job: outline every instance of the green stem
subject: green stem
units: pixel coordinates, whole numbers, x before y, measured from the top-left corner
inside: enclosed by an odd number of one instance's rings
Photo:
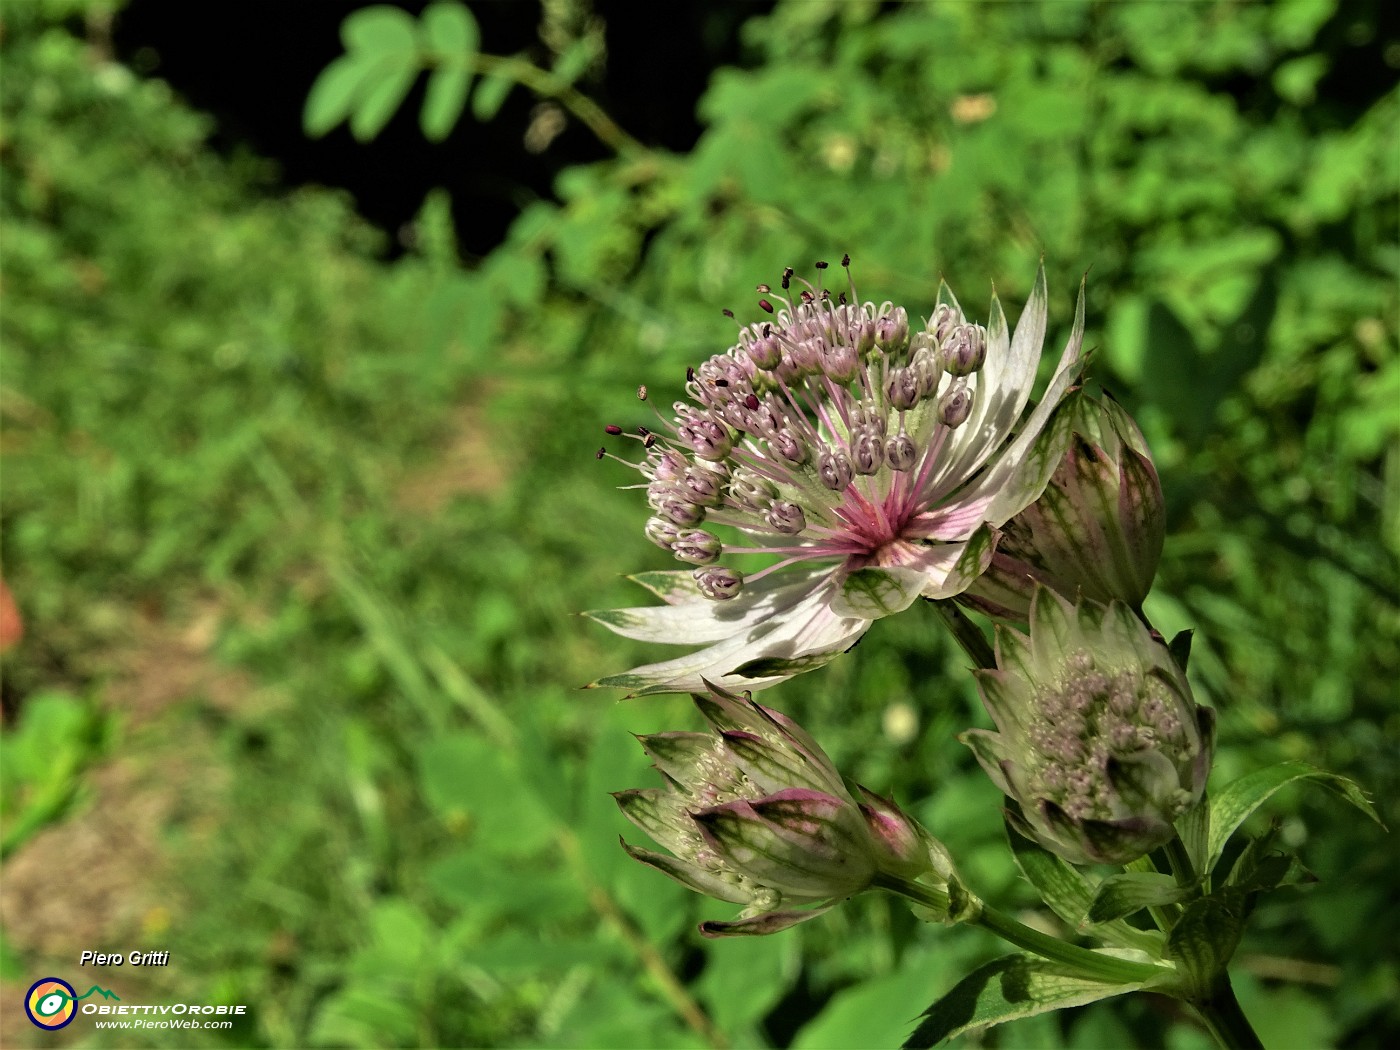
[[[1166,852],[1172,871],[1178,885],[1184,888],[1197,886],[1198,877],[1188,851],[1180,836],[1176,835],[1165,847]]]
[[[1192,1000],[1192,1004],[1200,1014],[1222,1050],[1264,1050],[1263,1044],[1245,1016],[1236,998],[1227,974],[1222,973],[1211,989],[1211,994],[1206,999]]]
[[[983,669],[992,669],[996,667],[995,654],[984,633],[952,600],[935,600],[931,603],[961,646],[977,667]]]
[[[1117,983],[1146,981],[1164,972],[1156,965],[1134,962],[1082,948],[1028,927],[994,908],[978,901],[964,921],[984,928],[1017,946],[1049,960],[1063,964],[1088,978]],[[946,892],[893,876],[880,876],[876,881],[877,885],[941,912],[948,908],[950,898]]]
[[[651,152],[644,145],[625,131],[594,101],[570,85],[561,81],[552,73],[516,56],[505,56],[478,53],[451,59],[436,55],[422,55],[424,66],[448,66],[454,68],[465,68],[480,75],[498,75],[510,78],[540,97],[553,99],[577,118],[605,145],[617,153],[642,153]]]

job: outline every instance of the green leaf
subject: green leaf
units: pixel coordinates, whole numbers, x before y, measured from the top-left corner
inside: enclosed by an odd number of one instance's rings
[[[572,85],[594,60],[596,49],[593,40],[586,36],[573,42],[560,54],[551,71],[554,79],[563,86]]]
[[[1203,797],[1199,803],[1183,815],[1176,823],[1177,833],[1185,847],[1195,869],[1205,883],[1209,870],[1206,865],[1210,827],[1210,805],[1207,797]]]
[[[1110,876],[1100,883],[1087,915],[1088,921],[1095,924],[1123,918],[1143,908],[1175,903],[1185,898],[1189,890],[1178,885],[1172,877],[1164,874],[1129,872]]]
[[[516,82],[514,78],[500,73],[496,73],[481,78],[471,98],[473,116],[480,121],[491,120],[499,110]]]
[[[1045,903],[1072,929],[1079,929],[1095,898],[1094,887],[1086,877],[1062,859],[1022,836],[1008,825],[1007,834],[1016,863]],[[1163,949],[1163,936],[1155,931],[1141,930],[1121,921],[1108,921],[1097,927],[1094,932],[1104,940],[1114,944],[1144,951],[1159,958]]]
[[[470,86],[471,72],[463,68],[440,67],[430,74],[420,116],[420,126],[426,138],[435,142],[443,141],[456,123],[465,105]]]
[[[391,52],[416,51],[416,24],[411,16],[399,8],[387,5],[375,5],[352,12],[341,24],[340,35],[346,50],[376,56]]]
[[[1278,826],[1276,822],[1266,833],[1250,840],[1233,865],[1224,885],[1252,894],[1271,891],[1283,885],[1294,885],[1317,880],[1300,862],[1295,855],[1274,851],[1274,845],[1278,835]]]
[[[441,60],[466,67],[479,48],[479,30],[476,22],[470,11],[460,3],[444,0],[428,7],[423,11],[420,22],[425,43]]]
[[[1190,629],[1180,631],[1174,636],[1169,644],[1169,651],[1177,665],[1183,673],[1187,671],[1194,631]]]
[[[903,1045],[906,1050],[920,1050],[967,1031],[1051,1011],[1085,1004],[1140,989],[1141,983],[1111,983],[1087,979],[1069,972],[1059,965],[1029,954],[1013,954],[993,961],[976,970],[925,1011],[923,1020]]]
[[[1206,871],[1214,869],[1229,838],[1246,818],[1279,789],[1294,781],[1305,780],[1317,783],[1350,803],[1377,823],[1384,827],[1374,808],[1356,784],[1348,778],[1327,772],[1304,762],[1289,761],[1250,774],[1225,787],[1210,802],[1209,846]]]
[[[416,56],[412,53],[402,54],[388,54],[377,60],[364,85],[362,94],[350,118],[350,130],[359,142],[369,142],[383,129],[405,98],[419,72]]]
[[[335,59],[321,71],[308,94],[303,110],[303,129],[310,137],[320,137],[347,118],[353,109],[364,82],[373,72],[372,65],[356,55],[346,54]]]
[[[918,598],[925,581],[924,575],[917,570],[901,568],[871,568],[858,569],[845,577],[840,594],[833,599],[831,605],[832,612],[837,616],[876,619],[899,612],[907,608]]]
[[[1187,907],[1170,932],[1168,939],[1168,954],[1175,961],[1191,996],[1205,995],[1219,974],[1223,973],[1239,943],[1248,909],[1244,894],[1236,890],[1227,890],[1194,901]]]

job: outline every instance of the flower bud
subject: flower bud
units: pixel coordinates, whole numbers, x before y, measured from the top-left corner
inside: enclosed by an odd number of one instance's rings
[[[705,922],[700,931],[711,937],[769,934],[818,916],[843,899],[870,887],[880,875],[947,883],[952,871],[943,847],[889,801],[859,787],[855,798],[818,744],[789,718],[740,696],[713,687],[710,694],[693,698],[710,725],[710,733],[664,733],[640,738],[668,784],[664,790],[622,791],[614,796],[626,817],[669,851],[669,855],[623,844],[629,854],[697,892],[745,906],[737,922]]]
[[[742,574],[735,570],[719,566],[708,566],[695,570],[693,575],[699,589],[706,598],[717,601],[723,601],[731,599],[738,595],[743,588],[744,580]]]
[[[1118,600],[1138,609],[1151,588],[1164,542],[1165,508],[1159,478],[1139,428],[1121,407],[1107,395],[1102,401],[1086,397],[1066,408],[1067,416],[1056,424],[1073,426],[1074,436],[1041,497],[1008,523],[990,568],[964,596],[965,603],[995,617],[1025,621],[1034,584],[1041,582],[1069,600],[1081,595],[1102,603]]]
[[[939,420],[947,427],[956,428],[966,421],[971,412],[972,396],[965,383],[955,381],[940,398],[938,404]]]
[[[909,325],[906,310],[896,307],[892,313],[884,315],[875,321],[875,345],[888,354],[896,354],[903,351],[909,344]]]
[[[1212,760],[1214,713],[1195,704],[1189,685],[1167,649],[1121,601],[1106,607],[1086,600],[1074,607],[1047,588],[1037,587],[1031,604],[1029,637],[1004,626],[997,631],[997,669],[978,672],[979,690],[999,732],[970,730],[961,735],[987,773],[1012,802],[1011,819],[1020,832],[1073,863],[1126,864],[1173,839],[1173,823],[1201,801]]]
[[[854,435],[852,450],[852,462],[857,474],[864,476],[873,475],[879,471],[884,462],[884,444],[883,435],[877,426],[866,426]]]
[[[844,491],[851,483],[855,475],[854,467],[847,452],[841,447],[825,446],[819,455],[818,472],[821,481],[825,488],[838,492]]]
[[[970,375],[980,369],[985,360],[986,352],[986,331],[982,326],[974,324],[962,324],[953,328],[941,346],[941,353],[947,372],[958,377]]]
[[[770,330],[767,334],[763,334],[744,343],[744,347],[750,359],[757,368],[767,371],[776,368],[782,359],[782,346],[779,340]]]
[[[724,496],[724,478],[705,467],[697,465],[686,470],[682,480],[682,484],[688,501],[704,507],[717,507],[723,504]]]
[[[764,515],[765,521],[778,532],[787,535],[798,535],[807,527],[805,515],[800,505],[784,500],[779,500],[774,502]]]
[[[909,471],[917,461],[918,453],[913,441],[905,433],[901,433],[889,438],[886,444],[886,460],[892,470],[900,472]]]
[[[730,488],[730,499],[742,510],[752,513],[762,513],[769,507],[777,495],[777,489],[765,478],[745,468],[741,467],[734,472]]]
[[[677,559],[695,565],[707,565],[717,560],[723,550],[723,546],[719,538],[703,530],[686,530],[679,533],[670,548]]]
[[[652,517],[647,522],[644,529],[645,534],[649,540],[663,549],[670,550],[680,535],[682,530],[672,522],[664,518],[658,517]]]

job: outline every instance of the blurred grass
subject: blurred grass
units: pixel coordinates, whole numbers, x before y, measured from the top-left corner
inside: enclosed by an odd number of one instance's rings
[[[5,845],[21,857],[43,823],[81,815],[91,762],[161,762],[158,741],[102,755],[100,721],[139,717],[111,706],[123,659],[149,632],[213,618],[199,659],[240,670],[252,685],[232,703],[193,691],[173,701],[202,740],[219,803],[162,828],[174,990],[252,1004],[231,1045],[830,1046],[896,1043],[921,1008],[994,944],[922,925],[885,898],[863,899],[781,939],[699,946],[696,917],[721,914],[625,858],[609,792],[653,777],[628,734],[690,725],[682,699],[616,705],[576,686],[654,654],[589,627],[575,612],[639,599],[619,574],[664,563],[641,537],[641,501],[608,486],[633,480],[591,460],[604,422],[630,423],[639,381],[668,401],[685,367],[729,338],[718,313],[784,264],[851,251],[863,294],[924,303],[942,269],[972,307],[991,277],[1016,302],[1045,251],[1061,337],[1078,273],[1088,266],[1097,375],[1140,414],[1164,472],[1173,524],[1152,615],[1165,632],[1196,626],[1195,685],[1222,714],[1221,780],[1282,758],[1304,758],[1358,778],[1397,823],[1399,463],[1395,93],[1357,100],[1328,94],[1326,71],[1349,60],[1345,34],[1376,8],[1296,3],[1193,6],[1179,25],[1158,5],[783,5],[748,27],[754,67],[718,70],[701,108],[709,129],[689,157],[642,154],[569,170],[480,267],[458,266],[445,197],[426,200],[410,258],[379,263],[380,241],[335,193],[277,190],[262,162],[210,153],[207,121],[86,46],[51,5],[3,10],[4,311],[0,313],[0,442],[5,458],[0,557],[29,629],[5,668]],[[981,717],[959,658],[918,611],[880,624],[848,658],[769,694],[813,729],[847,773],[906,802],[947,841],[979,891],[1012,907],[1031,904],[1001,846],[996,794],[951,737]],[[1282,796],[1285,838],[1325,880],[1305,897],[1262,906],[1243,951],[1268,961],[1240,995],[1278,1042],[1384,1047],[1400,1029],[1395,879],[1384,840],[1320,799]],[[1144,1000],[1023,1023],[989,1044],[1196,1047],[1198,1032],[1163,1029],[1171,1005]],[[4,977],[72,963],[7,938]],[[916,716],[913,733],[879,728],[892,705]],[[21,758],[35,747],[70,757],[32,767]],[[1324,986],[1279,979],[1324,973]]]

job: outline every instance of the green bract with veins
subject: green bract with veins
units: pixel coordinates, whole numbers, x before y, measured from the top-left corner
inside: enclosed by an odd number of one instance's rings
[[[1151,588],[1164,543],[1165,509],[1160,481],[1145,440],[1133,419],[1107,394],[1102,400],[1081,396],[1062,408],[1074,432],[1068,448],[1040,498],[1007,522],[988,569],[959,598],[965,604],[994,617],[1026,622],[1035,586],[1041,584],[1072,600],[1080,595],[1104,603],[1118,600],[1138,609]]]
[[[891,802],[859,787],[849,790],[824,752],[804,730],[782,714],[713,686],[708,694],[693,697],[712,731],[660,733],[639,738],[667,784],[666,789],[621,791],[614,795],[625,816],[669,851],[668,855],[623,843],[629,854],[699,893],[744,906],[738,921],[702,923],[701,932],[710,937],[771,934],[818,916],[843,899],[870,887],[881,874],[910,880],[925,877],[945,887],[952,868],[944,848]]]
[[[1045,587],[1037,587],[1031,603],[1029,636],[1003,626],[997,629],[997,668],[978,672],[979,690],[998,731],[970,730],[961,736],[998,787],[1012,800],[1011,819],[1023,833],[1072,863],[1127,863],[1172,840],[1174,821],[1200,802],[1211,765],[1214,720],[1213,711],[1195,704],[1187,681],[1168,651],[1121,601],[1103,606],[1085,599],[1073,606]]]
[[[1046,333],[1048,298],[1042,269],[1013,334],[994,296],[986,327],[969,321],[946,284],[922,325],[892,303],[861,302],[852,284],[846,292],[795,280],[788,269],[779,292],[762,285],[760,306],[774,316],[741,328],[736,344],[690,371],[687,394],[661,432],[639,428],[645,456],[636,466],[646,480],[649,538],[691,569],[638,577],[666,605],[592,612],[590,616],[627,638],[700,647],[687,655],[603,678],[594,685],[623,687],[637,694],[696,691],[708,680],[729,688],[763,688],[827,662],[856,643],[875,619],[901,611],[920,597],[946,599],[962,593],[989,565],[996,547],[998,528],[1037,498],[1068,447],[1069,431],[1055,417],[1080,370],[1083,328],[1082,289],[1071,334],[1039,403],[1029,408]],[[747,556],[768,556],[771,562],[751,572],[735,566]]]

